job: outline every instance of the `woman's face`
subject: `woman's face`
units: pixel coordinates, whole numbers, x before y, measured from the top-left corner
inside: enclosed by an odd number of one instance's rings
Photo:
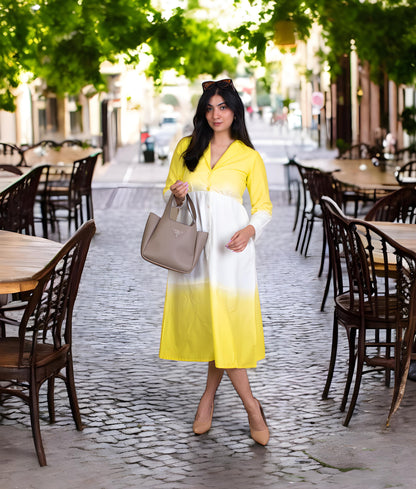
[[[233,122],[234,117],[234,113],[227,105],[223,98],[219,95],[215,93],[210,99],[207,106],[206,113],[206,119],[209,125],[215,133],[228,132],[230,135],[230,129]]]

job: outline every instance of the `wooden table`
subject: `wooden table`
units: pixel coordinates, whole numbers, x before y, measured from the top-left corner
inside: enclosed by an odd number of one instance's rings
[[[88,147],[84,148],[77,146],[72,146],[70,147],[63,147],[59,149],[38,147],[31,150],[27,150],[25,153],[25,157],[29,166],[35,166],[41,164],[48,164],[52,166],[63,167],[66,165],[71,164],[75,161],[86,157],[101,151],[99,148]]]
[[[38,237],[36,237],[0,230],[0,294],[4,294],[13,293],[31,290],[36,286],[37,282],[35,278],[36,274],[43,269],[58,252],[62,248],[62,244],[57,242]]]
[[[396,190],[400,187],[394,175],[396,167],[390,165],[384,170],[380,167],[374,166],[371,160],[367,159],[352,160],[340,159],[335,159],[331,160],[312,160],[308,162],[308,166],[312,166],[327,172],[332,172],[335,179],[344,185],[349,186],[362,191],[391,191]]]
[[[402,246],[407,248],[416,253],[416,224],[397,223],[374,221],[369,221],[373,224],[386,234],[396,241]]]

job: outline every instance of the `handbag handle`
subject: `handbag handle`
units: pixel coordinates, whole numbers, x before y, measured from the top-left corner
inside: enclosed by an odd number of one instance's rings
[[[192,223],[190,224],[191,226],[195,224],[196,220],[196,212],[194,204],[191,198],[187,193],[185,197],[186,206],[192,218]],[[170,218],[170,213],[172,206],[174,197],[173,192],[170,197],[167,205],[164,211],[164,217]]]

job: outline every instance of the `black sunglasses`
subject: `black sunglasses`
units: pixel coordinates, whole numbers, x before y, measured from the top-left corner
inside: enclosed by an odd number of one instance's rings
[[[204,92],[208,89],[213,86],[223,89],[232,88],[235,92],[235,88],[231,79],[221,79],[223,80],[213,81],[207,81],[202,83],[202,87]]]

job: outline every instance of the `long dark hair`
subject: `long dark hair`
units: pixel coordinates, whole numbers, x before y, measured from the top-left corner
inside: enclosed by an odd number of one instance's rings
[[[199,100],[196,112],[193,121],[194,128],[191,137],[190,144],[183,154],[184,162],[186,166],[190,171],[194,171],[199,161],[213,136],[214,132],[209,125],[206,119],[206,111],[210,100],[213,95],[220,95],[234,114],[234,119],[231,128],[231,137],[236,140],[240,140],[249,147],[254,148],[249,137],[245,122],[245,109],[242,101],[232,83],[226,87],[212,83],[203,93]]]

